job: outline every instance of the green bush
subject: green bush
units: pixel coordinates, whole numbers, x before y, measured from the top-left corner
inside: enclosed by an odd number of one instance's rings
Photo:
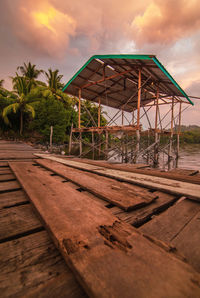
[[[43,139],[44,143],[49,141],[50,131],[50,127],[53,126],[53,143],[61,143],[65,141],[65,135],[66,127],[68,123],[68,114],[63,105],[61,102],[53,99],[41,99],[41,101],[36,103],[31,104],[35,108],[36,115],[35,119],[31,122],[29,126],[29,130],[36,131],[42,135]]]

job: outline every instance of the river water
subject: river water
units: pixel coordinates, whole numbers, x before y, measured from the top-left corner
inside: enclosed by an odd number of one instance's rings
[[[178,166],[178,168],[192,169],[196,170],[200,170],[200,144],[194,144],[188,145],[188,144],[180,148],[180,156]]]
[[[178,168],[181,168],[195,170],[199,170],[200,172],[200,144],[194,144],[188,145],[189,144],[180,147],[180,157],[178,163]],[[115,162],[113,163],[119,162],[120,164],[121,160],[121,154],[120,156],[116,154],[109,159],[109,162]],[[163,169],[167,170],[167,165],[163,166],[164,164],[164,160],[162,163],[162,157],[160,163],[160,168]],[[79,148],[80,147],[76,146],[75,150],[72,154],[76,155],[76,157],[79,153]],[[90,153],[85,155],[84,153],[83,156],[84,157],[93,159],[91,150]],[[98,152],[95,152],[95,159],[99,159]],[[139,163],[144,163],[144,160],[140,159],[142,160],[138,160]],[[85,150],[84,145],[83,148],[83,153],[89,149]],[[111,156],[114,152],[110,152]],[[104,157],[101,158],[104,159]]]

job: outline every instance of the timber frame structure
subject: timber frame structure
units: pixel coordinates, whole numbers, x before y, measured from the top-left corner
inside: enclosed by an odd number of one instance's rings
[[[157,167],[162,156],[164,165],[169,169],[173,166],[177,166],[179,154],[179,141],[182,112],[190,105],[194,105],[188,96],[154,55],[125,55],[98,55],[92,56],[64,87],[62,90],[70,95],[78,97],[78,127],[74,128],[72,125],[69,144],[69,153],[71,153],[73,143],[79,143],[79,157],[84,157],[89,151],[93,152],[93,159],[95,150],[107,160],[116,155],[121,156],[121,162],[126,162],[135,163],[146,160],[147,164]],[[106,126],[101,126],[101,112],[102,106],[114,108],[116,112],[111,116],[107,113],[108,122]],[[98,119],[97,124],[91,114],[84,104],[84,100],[88,100],[98,105]],[[82,108],[86,110],[93,123],[93,127],[82,127],[81,122],[81,112]],[[81,136],[86,133],[91,134],[92,143],[86,142]],[[82,144],[88,145],[89,150],[84,153],[82,149]],[[165,142],[161,142],[164,135]]]

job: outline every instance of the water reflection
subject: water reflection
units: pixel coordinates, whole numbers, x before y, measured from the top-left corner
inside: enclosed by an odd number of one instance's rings
[[[192,144],[190,145],[186,145],[180,148],[180,157],[178,167],[181,168],[189,169],[200,170],[200,144]]]
[[[200,170],[200,144],[194,144],[188,145],[189,144],[182,146],[180,149],[180,157],[178,163],[178,168],[181,168],[195,170]],[[102,154],[99,155],[99,150],[91,151],[87,146],[83,146],[83,158],[95,159],[97,160],[101,159],[102,161],[106,157]],[[116,163],[120,163],[122,159],[122,156],[113,151],[110,151],[109,154],[110,157],[109,162]],[[167,170],[167,156],[162,157],[162,153],[161,152],[160,161],[160,168],[163,169]],[[73,146],[72,155],[78,156],[79,154],[79,146],[77,145],[78,146]],[[140,158],[139,156],[138,163],[145,163],[141,156]]]

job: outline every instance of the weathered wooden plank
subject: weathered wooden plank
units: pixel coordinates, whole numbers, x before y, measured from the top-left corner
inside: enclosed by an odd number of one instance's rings
[[[60,297],[77,298],[86,296],[82,289],[76,281],[70,269],[66,265],[60,254],[51,241],[45,230],[19,239],[0,244],[0,287],[1,297]]]
[[[191,220],[177,235],[172,241],[172,243],[186,258],[191,265],[199,272],[200,272],[200,212],[198,212]]]
[[[21,188],[20,184],[16,181],[10,181],[8,182],[0,182],[0,193],[3,192],[16,190],[21,189]]]
[[[9,207],[22,204],[29,201],[24,191],[22,190],[17,190],[19,191],[15,191],[6,193],[0,193],[0,209]]]
[[[197,172],[199,171],[180,169],[174,169],[168,172],[157,169],[153,169],[149,167],[148,166],[148,165],[145,166],[141,164],[115,164],[103,161],[98,161],[86,159],[74,158],[70,158],[69,160],[75,161],[83,163],[107,168],[117,170],[121,170],[123,171],[136,173],[143,174],[151,176],[161,177],[169,179],[198,184],[200,183],[200,176]],[[66,160],[67,157],[60,157],[65,160]]]
[[[196,202],[189,200],[186,199],[176,204],[171,207],[166,211],[158,216],[157,216],[152,220],[144,225],[140,228],[141,231],[159,239],[166,242],[171,242],[173,239],[193,217],[197,214],[200,209],[200,204]]]
[[[147,223],[140,228],[141,231],[160,240],[170,243],[176,246],[179,250],[196,269],[200,271],[200,227],[199,223],[200,215],[200,204],[194,201],[188,200],[186,199],[168,209],[167,211],[156,217],[151,221]]]
[[[0,210],[0,242],[4,242],[12,237],[17,236],[15,235],[23,234],[31,230],[35,230],[42,227],[42,225],[35,213],[34,214],[33,207],[29,204],[25,205],[23,205],[15,207],[3,209]]]
[[[36,149],[33,147],[24,143],[17,143],[13,142],[7,143],[1,143],[0,141],[0,150],[15,150],[19,149],[24,150],[39,150],[37,149]]]
[[[0,169],[7,168],[8,166],[8,162],[6,161],[1,161],[0,159]]]
[[[73,161],[65,160],[55,157],[44,154],[36,154],[36,156],[56,161],[69,166],[98,174],[104,176],[111,178],[117,179],[117,180],[131,183],[144,186],[144,187],[151,188],[170,193],[178,195],[183,195],[196,200],[200,201],[200,185],[184,182],[176,180],[172,180],[164,178],[135,173],[132,173],[110,169],[106,169],[101,167],[96,168],[95,166],[81,163]]]
[[[9,153],[12,152],[16,152],[16,151],[20,152],[29,151],[34,152],[38,153],[36,152],[41,152],[41,150],[32,148],[33,147],[19,146],[20,145],[16,146],[12,145],[8,146],[4,146],[0,145],[0,152],[5,151]]]
[[[62,188],[57,183],[52,176],[29,163],[9,163],[12,169],[42,218],[47,228],[50,232],[56,245],[57,245],[66,261],[71,267],[89,295],[96,297],[132,297],[134,292],[135,297],[168,297],[172,296],[177,297],[197,296],[200,295],[200,275],[195,272],[189,265],[177,259],[171,254],[159,246],[143,237],[138,231],[131,226],[125,223],[120,221],[105,208],[101,206],[83,194],[79,194],[64,184]]]
[[[12,173],[10,169],[8,168],[0,168],[0,175],[2,175],[11,174]]]
[[[149,205],[143,207],[139,209],[127,212],[123,212],[120,208],[116,207],[111,208],[110,211],[116,216],[122,220],[136,227],[138,227],[145,223],[147,221],[151,219],[154,215],[159,213],[163,211],[173,204],[174,202],[178,200],[178,197],[174,196],[170,194],[167,194],[157,191],[153,194],[158,195],[158,199],[153,202]]]
[[[16,180],[15,176],[11,173],[12,174],[8,174],[0,175],[0,183],[3,182]]]
[[[31,158],[35,157],[33,155],[34,152],[30,151],[31,152],[27,151],[7,151],[9,152],[5,151],[0,151],[0,160],[4,160],[17,159],[24,159]]]
[[[128,184],[126,183],[118,182],[112,179],[105,177],[100,177],[92,173],[86,172],[76,169],[71,168],[53,161],[49,160],[43,160],[39,159],[41,160],[35,161],[39,164],[65,178],[73,182],[97,196],[125,210],[135,209],[144,205],[149,204],[154,200],[159,197],[151,193],[146,189]]]

